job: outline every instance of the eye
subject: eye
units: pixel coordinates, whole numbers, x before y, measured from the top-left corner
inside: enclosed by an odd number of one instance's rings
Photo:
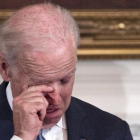
[[[70,80],[70,76],[69,78],[61,79],[60,82],[61,84],[65,84],[69,82]]]

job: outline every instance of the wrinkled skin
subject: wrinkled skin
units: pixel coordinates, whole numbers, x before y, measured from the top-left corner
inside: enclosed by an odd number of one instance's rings
[[[77,60],[76,51],[74,48],[70,49],[63,48],[61,49],[59,48],[52,52],[48,54],[40,52],[27,52],[19,57],[19,75],[16,77],[11,75],[10,82],[11,80],[11,87],[14,99],[13,102],[13,115],[15,131],[14,134],[18,136],[23,139],[30,140],[34,140],[37,136],[40,130],[40,129],[44,129],[49,128],[55,125],[60,119],[68,107],[70,103],[73,86],[74,82],[76,65]]]
[[[14,98],[13,101],[13,110],[14,130],[14,134],[18,136],[24,140],[35,140],[39,133],[40,129],[46,129],[51,127],[55,125],[60,119],[67,109],[70,103],[73,86],[74,82],[76,65],[77,59],[76,50],[77,39],[78,37],[75,32],[77,30],[72,19],[67,20],[70,18],[65,10],[60,11],[60,8],[51,4],[41,4],[39,5],[29,6],[22,9],[9,18],[7,22],[8,26],[4,29],[5,31],[3,38],[5,38],[5,44],[11,47],[15,47],[16,53],[13,57],[17,63],[16,67],[13,70],[13,63],[7,62],[8,61],[5,57],[5,54],[0,53],[0,71],[2,78],[6,81],[10,81],[12,93]],[[65,14],[62,16],[62,12]],[[15,48],[9,48],[13,50]],[[16,68],[19,71],[15,71]]]

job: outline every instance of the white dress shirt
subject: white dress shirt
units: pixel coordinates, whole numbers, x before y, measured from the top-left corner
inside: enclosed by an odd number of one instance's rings
[[[59,122],[54,126],[49,129],[43,129],[42,133],[43,137],[47,140],[67,140],[67,128],[66,126],[65,113],[61,118]],[[8,101],[9,104],[12,110],[13,110],[13,107],[12,102],[13,98],[11,88],[11,86],[10,81],[6,89],[6,93]],[[11,139],[12,140],[23,140],[17,136],[14,135]]]

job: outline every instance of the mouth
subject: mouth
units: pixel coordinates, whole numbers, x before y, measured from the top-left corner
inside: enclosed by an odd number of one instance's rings
[[[46,114],[47,117],[53,117],[60,116],[61,112],[61,109],[57,108],[55,109],[47,109]]]
[[[58,110],[59,109],[47,109],[47,113],[52,113]]]

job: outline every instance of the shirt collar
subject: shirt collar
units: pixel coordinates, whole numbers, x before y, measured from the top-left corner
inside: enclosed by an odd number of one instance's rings
[[[9,82],[6,89],[6,93],[7,99],[11,109],[13,110],[13,105],[12,104],[13,98],[11,88],[11,83]]]
[[[9,82],[6,89],[6,93],[7,99],[11,109],[13,110],[13,105],[12,104],[13,98],[11,88],[11,83]],[[67,129],[66,122],[65,114],[63,114],[63,115],[59,121],[56,125],[61,128],[63,129]]]
[[[63,115],[57,124],[57,126],[61,127],[59,128],[67,129],[66,122],[66,118],[64,113]]]

